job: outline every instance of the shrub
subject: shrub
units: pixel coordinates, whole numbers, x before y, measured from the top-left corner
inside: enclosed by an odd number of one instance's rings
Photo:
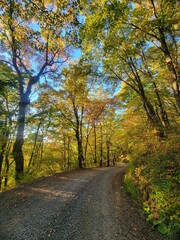
[[[180,148],[178,139],[171,136],[170,138],[163,140],[156,138],[152,138],[154,139],[153,143],[148,137],[143,142],[137,141],[134,145],[132,155],[131,153],[130,165],[129,169],[125,177],[125,189],[130,192],[133,197],[137,198],[141,198],[142,203],[144,211],[147,216],[147,220],[152,222],[153,226],[158,229],[158,231],[165,235],[176,235],[180,230],[180,210],[179,205],[180,201],[179,190],[179,181],[178,181],[180,173],[179,154],[179,150]]]

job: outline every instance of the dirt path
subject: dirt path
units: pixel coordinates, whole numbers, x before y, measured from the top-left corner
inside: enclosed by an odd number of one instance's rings
[[[20,188],[5,192],[0,193],[0,239],[5,240],[41,240],[45,239],[68,240],[123,240],[127,239],[132,240],[161,240],[162,238],[150,228],[150,225],[146,222],[139,209],[138,205],[133,202],[122,189],[122,183],[125,167],[116,167],[114,168],[99,168],[68,172],[37,180],[32,183]]]

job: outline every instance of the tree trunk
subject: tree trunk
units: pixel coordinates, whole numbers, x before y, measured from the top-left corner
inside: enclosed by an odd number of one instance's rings
[[[12,153],[15,161],[15,178],[17,181],[22,179],[24,171],[24,160],[23,153],[22,149],[24,141],[24,137],[25,121],[25,117],[27,104],[24,104],[20,103],[19,106],[19,114],[17,124],[17,130],[16,139],[14,144]]]
[[[170,52],[170,48],[168,46],[166,38],[166,31],[168,31],[164,29],[164,27],[159,25],[158,29],[159,33],[159,39],[161,46],[161,48],[163,52],[167,66],[168,69],[171,76],[170,83],[171,84],[175,100],[179,111],[180,111],[180,93],[179,82],[179,78],[178,61],[174,61],[173,63],[173,59],[172,56]],[[153,8],[154,16],[157,18],[155,19],[161,20],[158,15],[156,8],[156,5],[154,0],[151,0],[151,3]],[[168,30],[171,32],[171,29]],[[173,45],[174,43],[176,44],[174,40]],[[176,38],[172,39],[175,40],[175,39]]]
[[[110,164],[110,142],[108,141],[106,142],[107,150],[107,165],[109,168]]]
[[[131,61],[129,64],[129,65],[134,76],[138,87],[138,94],[140,95],[144,109],[146,113],[147,118],[152,127],[156,129],[160,137],[165,137],[164,128],[162,124],[161,120],[154,109],[153,105],[151,104],[146,95],[144,89],[141,79],[141,78],[139,75],[138,70],[132,59],[130,57]]]
[[[9,153],[7,153],[6,156],[5,160],[6,164],[5,168],[6,166],[5,174],[6,172],[5,176],[4,183],[4,188],[6,188],[8,183],[8,175],[10,166],[9,161]]]
[[[76,125],[75,134],[77,142],[78,154],[78,166],[81,170],[85,164],[83,153],[83,147],[82,143],[83,139],[82,132],[82,124],[83,118],[84,108],[82,105],[81,114],[81,119],[78,114],[78,110],[75,104],[75,102],[73,99],[73,105],[74,113],[76,120]]]
[[[78,165],[81,170],[83,167],[84,158],[83,155],[82,142],[80,141],[78,141]]]
[[[77,145],[78,149],[78,166],[81,170],[83,167],[84,160],[83,151],[82,142],[80,136],[79,129],[77,129],[76,132]]]
[[[94,121],[94,127],[93,125],[94,131],[94,164],[97,164],[97,143],[96,130],[96,126]]]
[[[86,141],[84,151],[84,159],[86,163],[87,156],[88,144],[88,134],[86,137]]]
[[[71,167],[71,150],[70,145],[71,141],[69,136],[68,135],[68,139],[67,150],[67,159],[68,161],[67,163],[68,171]]]
[[[157,135],[161,138],[162,138],[166,136],[164,129],[165,130],[160,118],[159,117],[154,109],[154,108],[150,102],[145,98],[142,98],[143,106],[146,113],[147,118],[151,126],[155,129],[156,129],[157,133]]]
[[[160,95],[159,96],[159,92],[155,82],[153,82],[154,88],[154,90],[156,94],[158,102],[158,106],[160,109],[161,118],[165,128],[169,128],[170,126],[170,125],[167,113],[166,112],[163,107],[163,106]]]
[[[151,126],[157,130],[158,134],[160,137],[164,137],[165,135],[164,131],[164,127],[161,121],[161,120],[154,109],[153,105],[150,102],[147,98],[145,93],[144,90],[143,86],[140,80],[138,81],[139,91],[140,95],[143,106],[144,109],[148,120]]]
[[[102,130],[102,126],[100,123],[100,167],[102,167],[103,163],[103,139]]]
[[[40,128],[41,123],[41,121],[38,125],[35,136],[34,144],[30,159],[28,165],[28,167],[29,169],[33,161],[33,159],[35,155],[37,144],[38,136]]]
[[[177,71],[176,73],[176,69],[172,60],[172,58],[168,48],[164,34],[161,28],[159,28],[160,38],[161,45],[165,58],[166,63],[170,74],[171,76],[170,84],[171,84],[174,96],[177,106],[180,112],[180,97],[179,80],[179,75]]]
[[[114,152],[113,161],[112,159],[113,165],[114,167],[116,164],[116,156]]]
[[[7,166],[8,158],[9,154],[11,145],[10,133],[10,129],[12,126],[12,116],[10,114],[8,114],[5,119],[4,132],[2,128],[2,133],[5,137],[4,142],[1,147],[0,154],[0,188],[1,190],[2,180],[3,179],[1,175],[2,173],[2,167],[4,158],[5,158],[5,162]],[[8,97],[8,93],[6,93],[6,111],[9,113],[10,113]],[[4,186],[6,187],[6,183],[7,175],[5,177],[5,182]],[[6,175],[8,172],[9,171],[6,171]]]
[[[2,181],[3,177],[1,176],[2,170],[2,165],[4,158],[5,160],[5,172],[4,183],[4,187],[6,188],[8,180],[8,174],[10,165],[9,162],[9,156],[11,145],[10,139],[8,139],[4,144],[2,148],[2,150],[0,156],[0,190],[2,186]],[[8,138],[9,136],[9,130],[8,132]]]
[[[44,138],[43,135],[39,146],[39,150],[37,151],[40,151],[40,157],[38,165],[38,169],[40,170],[42,162],[43,162],[43,158],[44,146]]]
[[[64,133],[63,136],[63,169],[66,170],[66,137]]]
[[[4,156],[5,149],[6,147],[6,143],[4,143],[3,145],[2,143],[0,154],[0,189],[1,191],[2,179],[3,179],[2,172],[2,168]]]
[[[87,153],[89,141],[89,137],[92,130],[92,127],[90,130],[90,123],[89,121],[86,129],[87,133],[86,131],[86,140],[84,150],[84,160],[86,164],[86,162]]]

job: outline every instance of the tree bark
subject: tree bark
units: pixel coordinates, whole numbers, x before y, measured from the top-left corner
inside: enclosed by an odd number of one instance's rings
[[[148,98],[143,98],[142,96],[141,100],[142,99],[143,106],[146,113],[147,118],[151,126],[155,129],[156,129],[157,133],[157,135],[161,138],[165,137],[166,135],[164,130],[165,130],[160,118],[159,117],[154,109],[154,108],[151,103],[146,99]]]
[[[6,172],[4,182],[4,188],[8,187],[7,186],[8,180],[8,176],[10,165],[9,160],[8,156],[9,158],[9,153],[7,153],[5,159],[5,164],[6,162],[5,168],[6,166],[5,174]]]
[[[66,170],[66,136],[67,135],[63,134],[63,169]]]
[[[102,128],[102,124],[100,124],[100,167],[102,167],[103,163],[103,141]]]
[[[174,96],[177,106],[180,112],[180,96],[179,81],[179,77],[173,62],[172,59],[171,55],[168,48],[164,34],[162,30],[162,29],[159,28],[160,38],[161,46],[162,48],[164,53],[165,59],[169,72],[171,76],[170,84],[171,84]]]
[[[8,114],[5,118],[5,122],[4,129],[2,129],[2,134],[5,138],[3,143],[1,147],[0,154],[0,188],[1,190],[2,181],[3,177],[1,176],[2,172],[3,161],[5,157],[6,164],[8,161],[8,157],[10,150],[10,129],[12,126],[12,117],[10,113],[8,97],[8,93],[7,93],[5,101],[6,105],[6,110],[8,113]],[[6,176],[5,178],[5,183],[6,181]]]
[[[78,166],[81,170],[83,168],[83,164],[84,160],[83,151],[82,142],[80,136],[79,131],[77,128],[76,133],[77,144],[78,150]]]
[[[110,164],[110,142],[108,141],[106,142],[107,150],[107,165],[109,168]]]
[[[44,132],[43,134],[44,130],[43,128],[42,136],[39,148],[40,153],[40,157],[38,165],[38,169],[40,170],[42,162],[43,162],[43,158],[44,148],[44,134],[43,136]]]
[[[71,167],[71,153],[70,142],[71,144],[70,136],[68,136],[68,140],[67,149],[67,159],[68,161],[67,163],[68,171]]]
[[[163,124],[162,124],[161,120],[154,109],[153,105],[151,103],[148,99],[145,93],[144,88],[142,83],[141,78],[139,75],[138,70],[131,57],[130,60],[129,65],[134,76],[137,84],[138,90],[138,94],[140,95],[143,106],[146,113],[147,118],[151,126],[157,130],[158,134],[160,137],[164,137],[165,136]]]
[[[86,128],[86,140],[84,150],[84,160],[86,164],[87,153],[88,149],[88,143],[90,146],[89,141],[89,137],[91,132],[93,128],[92,126],[90,129],[90,121],[89,121]]]
[[[158,38],[161,45],[161,48],[163,52],[167,66],[168,69],[171,76],[170,83],[171,84],[175,100],[179,111],[180,111],[180,93],[179,80],[178,65],[178,61],[174,61],[173,63],[173,59],[172,56],[170,52],[170,48],[168,46],[165,34],[165,31],[164,24],[161,25],[163,26],[159,25],[158,30],[159,34],[159,38]],[[161,20],[158,15],[158,14],[154,0],[151,0],[151,2],[153,9],[154,15],[156,18],[157,19],[161,21]],[[174,45],[175,41],[173,41],[173,43]],[[168,30],[171,32],[171,29]]]
[[[74,113],[76,120],[76,126],[75,133],[77,142],[78,152],[78,166],[81,170],[83,168],[84,162],[83,150],[82,139],[83,141],[82,132],[82,124],[83,118],[84,108],[82,105],[81,112],[81,117],[79,117],[78,112],[77,106],[75,105],[75,101],[73,98],[72,104],[73,102],[73,107]]]
[[[170,125],[167,113],[166,112],[164,109],[161,99],[160,94],[159,96],[159,92],[157,86],[155,82],[153,82],[154,90],[156,94],[158,102],[158,106],[160,109],[161,118],[163,122],[165,128],[169,128],[170,126]]]
[[[25,117],[27,104],[22,104],[24,103],[20,102],[19,107],[19,114],[17,124],[17,130],[16,139],[14,144],[12,153],[15,161],[15,178],[17,181],[22,179],[24,171],[24,160],[23,153],[22,149],[24,141],[24,137],[25,121]]]
[[[94,133],[94,164],[97,164],[97,143],[96,130],[96,124],[94,120],[94,127],[93,125]]]
[[[28,165],[28,167],[29,169],[33,161],[33,157],[34,158],[37,145],[38,136],[41,123],[41,121],[38,125],[35,136],[34,144],[30,159]]]
[[[2,173],[2,169],[3,163],[4,155],[6,144],[5,142],[3,145],[2,143],[0,154],[0,189],[1,191],[2,180],[3,178]]]

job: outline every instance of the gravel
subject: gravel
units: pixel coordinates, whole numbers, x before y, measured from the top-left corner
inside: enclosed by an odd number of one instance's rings
[[[65,240],[123,240],[127,239],[132,240],[161,240],[163,238],[151,229],[151,225],[145,221],[145,217],[143,216],[139,206],[124,192],[122,183],[125,170],[125,166],[119,167],[98,168],[82,170],[71,171],[36,180],[24,186],[8,191],[0,193],[0,239],[5,240],[44,240],[48,239]]]

